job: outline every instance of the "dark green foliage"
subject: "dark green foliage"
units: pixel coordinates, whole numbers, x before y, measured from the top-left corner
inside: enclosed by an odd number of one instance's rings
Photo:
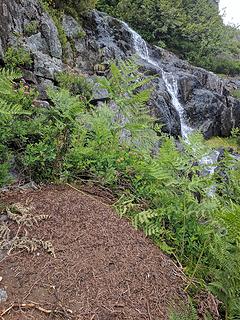
[[[85,98],[90,99],[92,96],[92,84],[88,81],[86,76],[82,76],[73,72],[69,72],[65,71],[66,72],[62,72],[57,75],[56,79],[58,82],[60,87],[64,89],[69,90],[72,94],[77,95],[81,95],[84,100]]]
[[[202,66],[208,69],[210,69],[214,72],[220,74],[224,74],[232,76],[235,76],[240,74],[240,64],[239,60],[234,60],[230,57],[227,58],[223,59],[224,58],[219,58],[203,59],[203,61]]]
[[[29,24],[27,24],[24,29],[24,30],[27,35],[30,36],[38,32],[39,24],[40,23],[36,20],[31,21]]]
[[[147,40],[151,43],[168,49],[187,59],[191,62],[214,71],[221,70],[225,73],[230,74],[239,74],[239,62],[230,60],[234,60],[234,56],[240,54],[239,42],[236,37],[237,30],[231,27],[225,26],[215,6],[208,0],[143,0],[145,1],[135,0],[131,1],[125,0],[117,0],[113,1],[103,0],[98,1],[98,8],[127,22]]]
[[[22,66],[26,67],[31,65],[32,61],[30,53],[23,48],[19,48],[9,47],[6,51],[4,57],[4,61],[5,65],[9,68],[14,68]]]
[[[0,186],[5,183],[9,182],[9,177],[10,161],[12,157],[12,154],[8,147],[8,143],[10,143],[9,138],[12,134],[12,128],[14,116],[18,115],[19,117],[26,116],[30,114],[28,108],[34,96],[34,92],[30,92],[26,95],[23,87],[20,82],[18,85],[13,81],[21,77],[21,73],[17,71],[13,71],[2,69],[0,77],[0,138],[1,136],[0,145]]]
[[[44,0],[44,2],[53,7],[57,9],[67,9],[68,12],[70,8],[71,9],[74,10],[80,15],[86,12],[86,11],[94,9],[96,2],[96,0]]]
[[[41,114],[36,116],[35,120],[40,125],[38,129],[40,134],[38,139],[27,145],[23,159],[23,163],[29,175],[35,179],[49,179],[54,176],[58,178],[61,176],[63,160],[71,144],[72,137],[72,133],[79,125],[77,118],[84,109],[84,105],[78,97],[71,96],[68,91],[64,90],[59,91],[49,90],[48,92],[53,104],[48,110],[41,110]],[[40,127],[44,124],[44,128]]]

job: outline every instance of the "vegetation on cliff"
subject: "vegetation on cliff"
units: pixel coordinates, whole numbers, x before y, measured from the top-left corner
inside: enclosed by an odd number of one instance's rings
[[[106,12],[127,22],[147,40],[151,43],[168,49],[178,54],[183,58],[188,60],[192,63],[209,69],[218,73],[235,74],[240,74],[240,63],[238,58],[240,53],[240,43],[236,36],[240,31],[232,27],[225,26],[216,6],[212,4],[209,0],[197,0],[193,1],[185,0],[146,0],[142,1],[136,0],[131,1],[125,0],[117,0],[113,1],[103,0],[99,0],[97,7]]]

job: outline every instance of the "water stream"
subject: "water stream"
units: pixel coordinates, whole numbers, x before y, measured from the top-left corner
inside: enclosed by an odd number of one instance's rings
[[[162,75],[162,78],[165,84],[166,88],[168,92],[171,97],[172,103],[179,115],[180,122],[181,128],[181,134],[184,140],[188,142],[188,136],[195,131],[187,122],[184,108],[180,102],[178,96],[179,91],[178,87],[178,83],[176,77],[171,73],[167,72],[163,70],[158,62],[151,58],[149,52],[147,44],[143,38],[136,32],[132,29],[125,23],[123,23],[132,36],[132,39],[134,44],[134,48],[138,56],[148,63],[158,68]],[[217,166],[216,166],[220,153],[215,149],[213,152],[205,156],[200,160],[200,164],[208,166],[204,169],[210,174],[213,174]]]
[[[162,75],[163,80],[165,84],[167,90],[172,99],[172,103],[179,115],[181,127],[181,134],[184,139],[187,139],[188,135],[194,131],[187,123],[185,119],[185,111],[178,98],[178,87],[177,80],[172,73],[167,73],[160,67],[159,63],[151,58],[149,52],[147,45],[145,41],[138,33],[133,30],[125,23],[126,28],[128,29],[132,36],[135,52],[136,50],[137,55],[150,64],[158,68]]]

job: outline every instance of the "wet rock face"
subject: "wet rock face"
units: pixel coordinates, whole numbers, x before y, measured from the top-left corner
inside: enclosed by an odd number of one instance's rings
[[[45,99],[45,85],[53,85],[57,73],[70,67],[86,74],[90,77],[96,73],[95,65],[105,66],[113,59],[124,59],[138,53],[136,49],[136,40],[133,33],[126,24],[105,14],[94,11],[87,15],[81,25],[72,17],[65,14],[62,19],[62,25],[67,41],[63,49],[60,40],[58,30],[51,17],[42,8],[38,0],[0,0],[0,63],[3,58],[4,53],[9,46],[21,46],[30,52],[33,59],[32,69],[24,74],[31,78],[30,82],[36,84],[40,90],[40,99]],[[207,138],[215,135],[228,136],[234,126],[240,126],[240,101],[230,96],[231,87],[240,87],[237,81],[224,81],[214,74],[201,68],[194,67],[187,62],[180,59],[173,54],[163,49],[145,44],[152,60],[157,61],[157,66],[139,57],[139,62],[142,71],[146,77],[155,75],[156,79],[152,80],[154,90],[149,103],[149,108],[163,126],[162,130],[176,136],[180,135],[181,129],[180,117],[174,106],[172,99],[163,80],[161,69],[173,74],[178,83],[178,98],[184,108],[186,121],[191,127],[201,130]],[[94,99],[96,106],[103,98],[96,95]],[[35,24],[37,28],[32,28],[31,33],[27,32],[30,24]],[[104,92],[104,99],[108,95]]]
[[[211,136],[222,135],[222,129],[221,127],[223,110],[225,109],[225,105],[226,101],[223,97],[205,89],[196,89],[193,93],[192,98],[187,102],[186,107],[186,113],[190,121],[192,127],[196,127],[200,129],[204,133],[206,138],[210,138]]]

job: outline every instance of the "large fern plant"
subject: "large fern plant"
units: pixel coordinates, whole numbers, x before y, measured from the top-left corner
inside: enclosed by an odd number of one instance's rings
[[[31,105],[34,95],[34,91],[25,92],[25,88],[21,85],[20,80],[22,75],[19,71],[6,69],[2,68],[4,69],[0,69],[0,186],[7,180],[9,168],[10,168],[11,152],[8,147],[8,143],[9,137],[12,133],[11,132],[15,124],[14,121],[14,117],[22,115],[29,115],[30,113],[29,108]]]
[[[135,62],[133,58],[115,63],[111,63],[110,68],[110,77],[101,77],[99,80],[100,86],[108,92],[111,101],[110,106],[114,111],[115,116],[114,119],[122,128],[123,134],[125,137],[125,142],[129,142],[139,148],[143,149],[153,148],[155,134],[153,130],[154,119],[149,115],[149,110],[146,106],[150,98],[153,89],[150,83],[153,78],[145,76],[139,72],[139,67]]]
[[[14,85],[14,80],[18,79],[21,77],[21,73],[19,71],[15,71],[6,69],[2,69],[1,71],[0,69],[0,111],[1,117],[6,116],[18,114],[20,114],[23,112],[22,105],[16,100],[20,100],[18,96],[18,90],[14,91],[13,89]]]

